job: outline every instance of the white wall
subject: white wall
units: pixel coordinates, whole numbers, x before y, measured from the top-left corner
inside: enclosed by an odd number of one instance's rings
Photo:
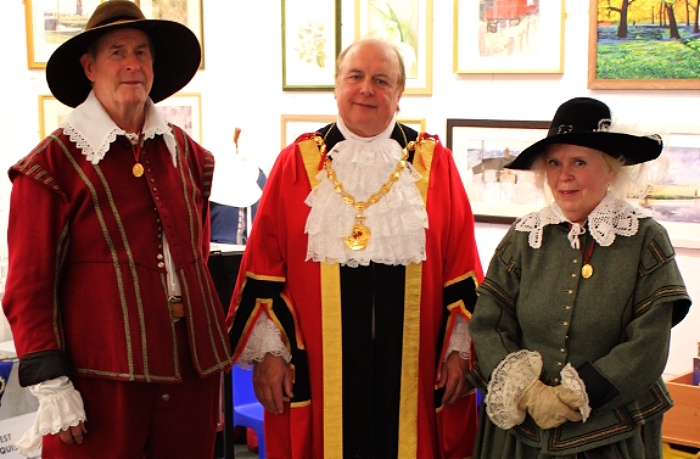
[[[565,37],[565,72],[558,75],[452,74],[454,2],[447,0],[433,0],[433,96],[405,96],[401,103],[401,115],[407,118],[426,118],[427,131],[446,139],[446,118],[549,120],[560,103],[571,97],[589,95],[608,102],[620,122],[669,127],[697,123],[698,90],[587,90],[588,1],[568,0],[566,4]],[[233,152],[232,138],[234,126],[243,128],[238,147],[268,172],[280,148],[280,114],[334,114],[336,110],[332,92],[282,92],[281,87],[281,9],[279,0],[203,0],[205,32],[205,70],[201,71],[184,90],[202,93],[203,144],[217,155]],[[39,142],[38,95],[49,94],[42,70],[27,70],[24,0],[3,0],[3,25],[0,31],[0,42],[5,43],[2,70],[2,103],[0,107],[0,133],[4,142],[0,152],[0,172],[5,171]],[[700,338],[700,307],[695,307],[688,318],[674,330],[671,356],[667,370],[670,375],[691,371],[691,362]],[[694,278],[700,267],[700,250],[678,248],[678,260],[693,298],[700,298],[699,287]],[[485,265],[506,227],[478,224],[477,231],[482,260]],[[353,40],[354,0],[343,0],[343,45]],[[0,179],[0,233],[5,234],[10,186],[8,179]],[[3,237],[0,254],[6,251]]]

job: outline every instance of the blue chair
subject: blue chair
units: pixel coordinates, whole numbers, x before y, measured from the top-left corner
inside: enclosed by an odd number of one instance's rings
[[[255,431],[258,441],[258,455],[260,459],[265,459],[265,449],[263,419],[263,408],[257,399],[254,393],[252,381],[252,368],[244,369],[237,365],[234,365],[231,371],[232,383],[233,407],[233,426],[243,426],[251,428]]]

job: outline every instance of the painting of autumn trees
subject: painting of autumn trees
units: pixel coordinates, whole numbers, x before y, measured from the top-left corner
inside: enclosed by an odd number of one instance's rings
[[[590,15],[591,23],[589,45],[589,88],[646,88],[653,89],[676,88],[700,88],[700,35],[699,20],[700,0],[590,0]]]

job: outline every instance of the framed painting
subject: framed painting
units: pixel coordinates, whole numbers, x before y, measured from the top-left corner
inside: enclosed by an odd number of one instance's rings
[[[156,104],[156,108],[162,117],[167,121],[182,128],[187,134],[200,144],[202,143],[201,93],[179,92]]]
[[[588,87],[592,89],[700,89],[700,67],[697,60],[700,49],[700,35],[698,31],[698,9],[675,6],[676,2],[635,2],[624,0],[589,0],[589,41],[588,64]]]
[[[355,39],[370,36],[376,36],[387,40],[395,44],[402,56],[406,70],[406,85],[405,94],[432,95],[432,69],[433,7],[432,0],[355,0]]]
[[[306,133],[313,132],[317,129],[325,125],[336,121],[337,115],[281,115],[281,149],[292,143],[299,136]],[[398,118],[397,121],[407,125],[418,132],[424,132],[426,122],[425,118]]]
[[[102,0],[24,0],[27,41],[27,47],[28,69],[45,68],[50,55],[63,43],[72,37],[83,31],[89,18]]]
[[[631,200],[633,204],[645,209],[667,229],[674,246],[681,247],[700,248],[700,129],[694,133],[672,133],[664,136],[664,149],[659,159],[648,164],[650,181],[646,196],[642,199]]]
[[[335,60],[340,52],[341,40],[341,15],[340,0],[281,0],[282,12],[282,90],[333,90],[335,81]]]
[[[564,0],[514,0],[506,1],[484,0],[454,0],[453,57],[453,72],[459,73],[563,73],[564,9]]]
[[[476,221],[495,223],[512,223],[516,218],[546,206],[541,190],[535,184],[534,172],[505,169],[504,166],[514,159],[523,149],[546,137],[549,121],[486,120],[476,119],[447,119],[446,145],[451,149],[463,183],[468,194]]]
[[[61,103],[51,95],[41,95],[38,97],[39,109],[39,139],[42,140],[58,128],[61,122],[61,121],[74,109]]]
[[[202,48],[202,59],[200,65],[200,69],[204,69],[204,54],[203,0],[136,0],[146,18],[171,20],[182,24],[188,27],[196,36],[199,41]]]

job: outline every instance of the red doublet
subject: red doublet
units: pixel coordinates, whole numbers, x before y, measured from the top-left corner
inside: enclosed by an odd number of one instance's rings
[[[138,179],[132,173],[134,158],[128,141],[123,135],[116,139],[103,159],[96,165],[91,164],[66,134],[59,129],[9,170],[13,186],[8,234],[9,252],[9,272],[3,304],[11,325],[18,354],[22,359],[45,351],[64,350],[74,370],[84,375],[119,380],[166,382],[181,380],[174,326],[170,318],[162,235],[166,235],[181,287],[192,363],[202,377],[221,371],[230,364],[228,337],[224,327],[222,309],[206,266],[209,249],[208,199],[214,164],[213,156],[174,126],[177,143],[177,168],[161,136],[146,141],[140,156],[146,173]],[[22,381],[26,386],[40,381]]]

